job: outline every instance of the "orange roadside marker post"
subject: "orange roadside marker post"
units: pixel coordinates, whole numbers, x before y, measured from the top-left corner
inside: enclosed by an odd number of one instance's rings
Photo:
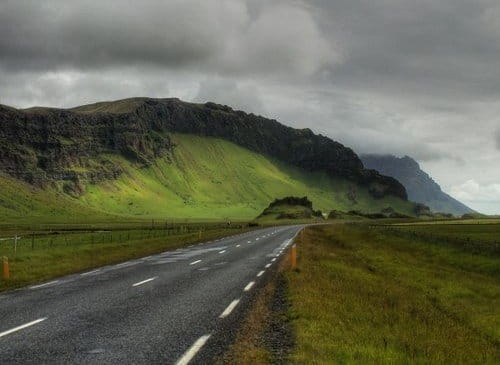
[[[291,248],[291,263],[292,269],[296,269],[297,265],[297,259],[296,244],[293,244]]]
[[[8,279],[10,278],[10,273],[9,268],[8,257],[4,256],[3,257],[3,279],[7,280]]]

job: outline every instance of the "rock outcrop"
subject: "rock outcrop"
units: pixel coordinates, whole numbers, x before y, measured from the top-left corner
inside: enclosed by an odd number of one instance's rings
[[[319,210],[314,210],[312,202],[306,197],[298,197],[290,196],[280,199],[276,199],[272,202],[269,205],[258,218],[269,216],[273,216],[277,219],[305,219],[316,218],[323,219],[323,213]]]

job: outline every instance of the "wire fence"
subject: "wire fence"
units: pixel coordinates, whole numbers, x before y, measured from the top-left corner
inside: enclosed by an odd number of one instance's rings
[[[142,241],[153,239],[166,238],[171,236],[196,235],[201,239],[207,232],[219,230],[240,230],[248,226],[247,224],[229,224],[225,223],[207,224],[159,224],[154,222],[151,224],[138,226],[138,225],[122,227],[115,225],[107,229],[103,226],[91,229],[85,227],[86,229],[71,227],[62,229],[58,227],[51,227],[43,230],[29,232],[25,230],[21,233],[8,236],[0,237],[0,255],[11,255],[20,252],[43,250],[57,248],[83,246],[81,245],[117,244],[132,241]]]

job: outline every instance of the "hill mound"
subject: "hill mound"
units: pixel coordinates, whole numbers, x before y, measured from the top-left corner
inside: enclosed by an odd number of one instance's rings
[[[321,210],[314,211],[313,204],[306,196],[302,198],[291,196],[280,199],[275,199],[261,214],[258,218],[263,219],[300,219],[323,218]]]

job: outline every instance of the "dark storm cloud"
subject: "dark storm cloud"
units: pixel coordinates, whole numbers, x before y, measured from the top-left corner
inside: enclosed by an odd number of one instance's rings
[[[288,69],[296,73],[313,73],[319,65],[327,62],[332,53],[328,45],[317,31],[316,25],[308,12],[297,6],[292,7],[275,3],[252,15],[244,0],[172,0],[168,1],[152,0],[139,2],[130,0],[90,1],[70,2],[63,0],[35,1],[7,1],[0,5],[0,44],[1,66],[11,72],[21,70],[96,69],[135,65],[154,67],[187,68],[236,74],[243,73],[265,73]]]
[[[495,0],[272,0],[150,0],[68,1],[64,0],[30,1],[7,0],[0,3],[0,102],[20,107],[39,105],[68,106],[132,96],[173,96],[196,101],[214,101],[268,116],[298,127],[309,127],[351,146],[357,151],[413,155],[449,191],[470,201],[498,190],[496,184],[500,179],[499,170],[492,167],[500,157],[500,139],[497,117],[500,111],[500,4]]]
[[[446,101],[462,98],[482,96],[493,100],[500,91],[498,60],[500,56],[500,27],[498,22],[499,6],[495,1],[473,1],[451,0],[433,1],[385,0],[381,1],[349,0],[332,1],[316,0],[316,4],[327,17],[322,17],[321,25],[325,31],[335,35],[345,54],[345,62],[332,70],[332,80],[342,86],[364,89],[375,89],[387,93],[400,92],[404,96],[414,96],[419,103],[438,96]]]

